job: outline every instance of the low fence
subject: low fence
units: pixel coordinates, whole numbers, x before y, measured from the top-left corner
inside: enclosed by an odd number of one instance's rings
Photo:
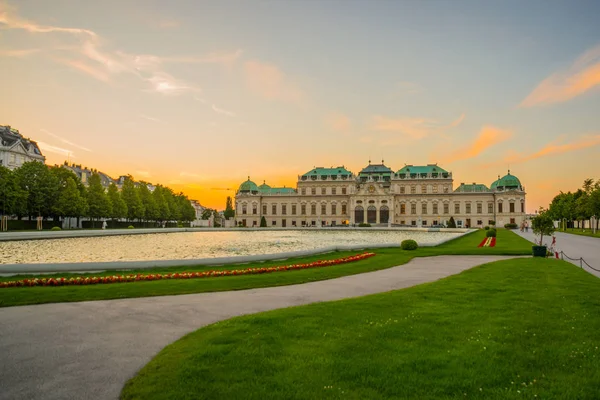
[[[572,258],[568,256],[562,251],[560,251],[560,254],[561,260],[565,260],[565,258],[570,261],[578,261],[580,265],[581,268],[583,269],[584,264],[589,268],[595,271],[600,272],[600,269],[597,269],[593,267],[582,258],[583,257],[577,258]]]

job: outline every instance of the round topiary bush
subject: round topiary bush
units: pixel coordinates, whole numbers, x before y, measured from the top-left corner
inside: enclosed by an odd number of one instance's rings
[[[491,228],[489,226],[485,226],[484,228],[485,230],[489,230]]]
[[[128,228],[129,229],[134,229],[134,226],[133,225],[129,225]]]
[[[495,229],[491,229],[486,231],[486,237],[496,237],[497,233]]]
[[[51,231],[60,231],[62,230],[59,226],[55,226],[51,228]]]
[[[401,242],[401,249],[404,250],[416,250],[418,247],[418,245],[416,241],[411,239],[409,239]]]

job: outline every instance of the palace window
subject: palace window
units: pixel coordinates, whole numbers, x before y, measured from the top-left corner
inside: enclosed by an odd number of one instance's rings
[[[411,214],[416,214],[416,203],[411,203]]]
[[[509,205],[509,207],[510,213],[514,213],[515,211],[515,204],[514,202],[510,202]]]
[[[304,195],[306,195],[306,188],[302,188],[301,190],[301,194]]]
[[[244,216],[247,212],[247,206],[244,204],[242,207],[242,213]]]
[[[483,220],[477,220],[477,225],[481,226],[483,224],[482,221]]]
[[[344,216],[347,212],[347,206],[346,204],[342,204],[341,207],[341,212]]]
[[[422,226],[427,226],[427,220],[423,220],[422,222]]]
[[[316,195],[316,188],[311,188],[311,193],[312,195]]]
[[[336,215],[336,204],[332,204],[331,207],[331,213],[332,215]]]
[[[265,203],[262,207],[262,213],[263,215],[267,215],[267,206]]]
[[[504,203],[500,202],[498,204],[498,213],[503,213],[503,204]]]
[[[331,190],[331,194],[334,195],[336,195],[336,189],[334,186]]]
[[[438,214],[438,205],[437,203],[433,203],[433,214]]]
[[[282,204],[282,215],[287,215],[287,206],[286,204]]]
[[[401,185],[403,186],[400,186],[400,193],[403,194],[405,193],[405,186]]]
[[[524,213],[525,211],[524,202],[521,202],[521,213]]]
[[[296,215],[297,208],[296,204],[292,204],[292,215]]]
[[[488,214],[492,214],[493,212],[493,203],[488,203]]]
[[[401,214],[405,214],[406,212],[406,206],[405,204],[401,204],[400,207],[400,212]]]
[[[257,214],[257,207],[258,206],[254,205],[253,206],[252,214],[255,215]]]
[[[321,189],[321,193],[322,195],[326,195],[326,188],[324,187],[322,188]]]
[[[422,185],[421,188],[421,193],[427,193],[427,185]]]
[[[422,214],[425,215],[427,214],[427,204],[426,202],[422,202]]]
[[[481,203],[477,203],[477,213],[480,214],[482,213],[482,205]]]
[[[516,223],[515,218],[510,218],[510,222],[511,224],[515,224]]]
[[[276,226],[276,222],[274,219],[272,222],[272,226]]]
[[[466,204],[466,214],[470,214],[471,212],[471,204],[472,203],[468,202]]]
[[[444,203],[443,207],[444,213],[445,214],[449,214],[449,205],[448,203]]]
[[[316,215],[316,204],[311,204],[311,215]]]
[[[303,204],[301,206],[301,215],[306,215],[306,206],[307,205]]]
[[[411,223],[412,226],[416,226],[417,224],[415,220],[412,220]]]
[[[274,204],[272,206],[272,215],[276,215],[277,213],[277,206],[278,205]]]
[[[460,214],[460,203],[456,202],[455,204],[454,202],[454,206],[455,210],[454,213],[456,214]]]
[[[326,204],[321,204],[321,215],[325,215],[327,214],[326,209]]]
[[[297,226],[297,224],[295,220],[292,220],[291,224],[292,222],[292,226]]]
[[[346,187],[343,187],[342,189],[342,193],[343,195],[347,194],[347,190]]]
[[[416,194],[416,186],[412,185],[414,186],[411,186],[411,194]]]

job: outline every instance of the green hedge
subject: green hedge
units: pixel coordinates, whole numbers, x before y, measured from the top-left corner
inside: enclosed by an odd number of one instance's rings
[[[519,226],[515,223],[509,223],[504,225],[504,228],[509,229],[517,229],[518,227]]]
[[[416,241],[411,239],[409,239],[401,242],[401,249],[404,250],[416,250],[418,247],[418,245]]]
[[[140,221],[132,222],[111,220],[107,220],[107,229],[126,229],[130,226],[132,226],[139,229],[144,228],[161,228],[163,224],[156,222],[138,222]],[[102,221],[82,221],[82,229],[89,229],[93,228],[97,229],[102,227]],[[188,222],[179,223],[175,222],[169,222],[164,226],[168,228],[186,227],[190,227],[190,223]]]
[[[37,220],[8,220],[8,231],[31,230],[37,230]],[[51,221],[43,220],[42,225],[44,230],[49,230],[55,227],[62,227],[62,221]]]
[[[361,223],[357,226],[362,227],[371,227],[371,224],[367,223]]]

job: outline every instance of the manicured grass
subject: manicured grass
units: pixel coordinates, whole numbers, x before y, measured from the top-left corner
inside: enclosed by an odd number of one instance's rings
[[[585,231],[581,229],[577,229],[569,228],[565,231],[560,230],[556,232],[561,232],[578,235],[585,236],[600,238],[600,230],[595,233],[597,234],[593,234],[591,229],[585,229]]]
[[[496,248],[478,248],[477,246],[485,236],[485,231],[481,230],[459,238],[436,247],[426,247],[413,251],[404,251],[397,248],[375,249],[376,256],[365,260],[329,267],[269,274],[184,280],[173,280],[81,286],[8,288],[0,289],[0,307],[18,305],[141,297],[235,290],[303,283],[334,278],[382,269],[404,264],[414,257],[455,254],[483,255],[502,254],[512,254],[516,255],[531,254],[531,243],[510,231],[499,229]],[[128,271],[123,273],[158,273],[212,270],[227,270],[261,266],[265,267],[344,257],[359,252],[336,252],[327,254],[302,258],[240,265],[230,265],[214,267],[175,267]],[[69,277],[87,275],[102,276],[120,273],[115,271],[90,274],[64,274],[44,275],[44,277],[57,276]],[[0,277],[2,281],[22,279],[32,275],[15,277]]]
[[[439,281],[401,290],[354,299],[284,309],[232,319],[203,328],[166,347],[124,387],[121,399],[465,399],[598,399],[600,385],[600,280],[568,263],[559,260],[527,258],[490,263]]]

